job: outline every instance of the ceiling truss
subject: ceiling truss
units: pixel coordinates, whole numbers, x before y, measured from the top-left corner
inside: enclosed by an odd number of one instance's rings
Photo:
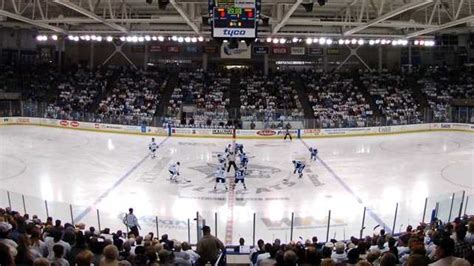
[[[302,5],[313,0],[262,0],[261,16],[268,19],[269,23],[264,25],[263,21],[259,21],[259,36],[323,36],[346,37],[371,36],[376,37],[389,36],[411,38],[443,32],[471,32],[474,28],[473,10],[474,0],[328,0],[325,6],[319,6],[316,2],[312,12],[306,12]],[[0,27],[13,27],[18,26],[35,28],[44,33],[50,32],[58,34],[99,33],[120,35],[127,34],[166,33],[210,36],[210,26],[206,22],[208,14],[207,6],[208,0],[171,0],[165,11],[159,8],[156,0],[150,5],[144,0],[0,0]]]

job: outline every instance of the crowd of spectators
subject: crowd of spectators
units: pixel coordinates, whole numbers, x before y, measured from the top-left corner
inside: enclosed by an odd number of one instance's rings
[[[77,64],[77,67],[71,69],[66,73],[62,77],[54,89],[57,93],[51,103],[48,104],[45,115],[46,118],[62,119],[75,120],[79,120],[91,111],[92,104],[96,101],[99,94],[100,93],[106,90],[108,77],[113,73],[110,69],[98,67],[94,72],[85,67]]]
[[[292,241],[286,244],[277,239],[268,244],[260,239],[255,247],[246,247],[244,239],[239,240],[240,245],[230,249],[225,247],[219,239],[211,235],[211,229],[207,226],[202,227],[203,235],[194,250],[189,243],[170,239],[166,233],[159,238],[152,233],[140,237],[139,232],[126,234],[120,230],[113,233],[108,227],[100,232],[93,227],[86,228],[84,224],[73,225],[49,218],[43,222],[35,215],[31,217],[7,208],[0,210],[0,266],[25,265],[88,265],[203,265],[208,263],[225,262],[225,257],[219,256],[233,249],[236,253],[248,254],[251,265],[261,266],[274,265],[294,266],[299,265],[329,265],[348,266],[352,265],[367,266],[423,266],[427,265],[444,266],[463,266],[474,265],[474,217],[465,216],[444,224],[436,220],[430,224],[420,224],[415,230],[409,225],[404,232],[397,236],[389,235],[384,229],[362,239],[353,237],[347,240],[320,242],[316,236],[306,240]]]
[[[173,92],[168,107],[167,114],[169,118],[167,122],[177,126],[204,127],[214,128],[217,127],[224,127],[228,124],[229,116],[227,109],[230,102],[229,91],[231,81],[229,73],[225,72],[204,72],[201,68],[194,71],[180,72],[178,75],[178,83]],[[191,106],[190,109],[182,109],[183,105]],[[190,113],[189,116],[183,113]]]
[[[167,83],[167,73],[160,71],[145,71],[141,69],[129,68],[117,68],[114,78],[115,82],[113,83],[111,92],[100,102],[95,122],[108,121],[119,121],[125,124],[150,124],[157,110],[163,90]]]
[[[373,117],[373,112],[368,101],[361,92],[362,88],[357,87],[353,77],[349,75],[333,74],[322,74],[310,71],[302,75],[306,88],[306,92],[315,117],[320,125],[325,128],[332,127],[350,127],[365,126],[368,119]]]
[[[419,103],[416,102],[413,96],[413,85],[408,82],[405,76],[385,70],[381,73],[373,73],[366,71],[361,77],[363,84],[375,101],[375,103],[385,121],[384,125],[401,125],[406,124],[421,123],[423,119],[422,111]]]
[[[434,121],[439,122],[449,121],[450,117],[450,109],[453,99],[474,99],[474,73],[472,70],[464,69],[451,69],[445,66],[440,66],[438,67],[430,67],[426,69],[417,69],[416,73],[419,77],[418,82],[422,87],[422,91],[425,95],[428,102],[429,107],[433,112]]]
[[[297,78],[297,72],[275,72],[266,76],[261,73],[248,72],[242,73],[242,77],[240,83],[240,98],[241,104],[240,111],[243,121],[262,120],[271,125],[272,121],[292,120],[299,119],[303,116],[301,103],[295,88],[295,78]]]

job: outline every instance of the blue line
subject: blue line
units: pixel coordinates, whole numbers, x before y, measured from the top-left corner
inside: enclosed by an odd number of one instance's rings
[[[338,181],[342,187],[354,197],[360,204],[365,205],[363,201],[337,174],[333,171],[331,167],[318,156],[317,157],[317,158],[321,163],[330,173],[336,181]],[[367,211],[370,216],[379,224],[383,226],[387,233],[391,233],[391,229],[386,225],[378,215],[371,210],[367,208]],[[299,140],[309,149],[309,145],[306,144],[302,139]]]
[[[75,220],[79,221],[83,219],[88,213],[92,211],[93,207],[95,206],[105,198],[115,189],[127,178],[142,164],[146,161],[145,160],[150,156],[148,155],[147,155],[142,159],[129,170],[122,176],[109,188],[98,197],[94,202],[76,217]],[[164,143],[169,137],[166,137],[165,139],[158,144],[158,147],[162,148],[161,147]]]

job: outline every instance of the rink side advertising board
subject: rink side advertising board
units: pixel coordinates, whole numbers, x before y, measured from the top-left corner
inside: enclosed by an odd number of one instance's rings
[[[0,125],[31,125],[63,128],[101,132],[165,136],[188,137],[230,138],[237,137],[235,138],[282,139],[287,130],[275,129],[247,130],[236,129],[234,137],[234,130],[221,128],[215,129],[191,128],[171,128],[171,129],[159,127],[139,126],[108,124],[43,118],[23,117],[0,117]],[[295,129],[289,130],[290,134],[296,138],[299,134],[302,138],[335,137],[364,136],[375,135],[396,134],[435,131],[458,131],[474,133],[474,125],[470,124],[454,123],[433,123],[431,124],[421,124],[394,126],[366,127],[354,128],[335,128],[313,129]]]
[[[212,34],[212,38],[223,38],[227,39],[236,38],[242,39],[249,38],[257,38],[257,27],[261,0],[209,0],[209,17],[211,18]]]

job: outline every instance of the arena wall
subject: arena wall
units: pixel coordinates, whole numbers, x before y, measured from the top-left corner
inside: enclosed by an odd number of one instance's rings
[[[211,129],[193,128],[166,128],[143,126],[119,125],[62,120],[42,118],[18,117],[0,117],[0,126],[5,125],[29,125],[81,130],[100,132],[129,134],[161,136],[186,137],[209,138],[218,138],[259,139],[274,139],[283,138],[286,132],[285,130],[276,129],[258,130]],[[433,131],[457,131],[474,133],[474,124],[448,123],[432,123],[430,124],[424,124],[393,126],[346,128],[314,129],[292,129],[290,132],[294,138],[316,138],[339,137],[380,135],[409,133]]]

